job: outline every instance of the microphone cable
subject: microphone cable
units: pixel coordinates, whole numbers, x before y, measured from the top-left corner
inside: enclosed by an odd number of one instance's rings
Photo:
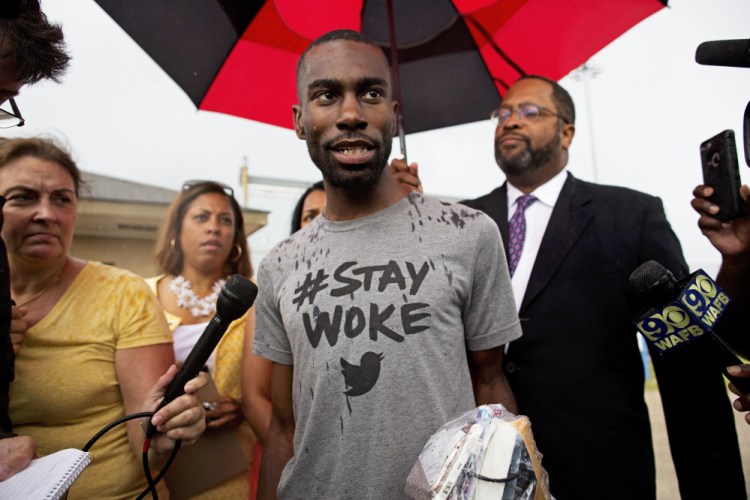
[[[151,495],[154,500],[158,500],[158,495],[155,487],[164,476],[171,465],[175,457],[181,446],[181,440],[176,440],[175,445],[170,454],[166,462],[159,472],[155,479],[152,477],[148,461],[148,451],[150,447],[151,438],[146,437],[144,441],[142,457],[142,461],[144,472],[148,485],[146,489],[135,499],[140,500],[144,498],[151,492]]]
[[[153,478],[148,461],[148,452],[150,448],[151,438],[147,437],[144,440],[142,456],[142,463],[145,477],[148,485],[135,500],[140,500],[146,497],[150,491],[153,500],[158,500],[158,496],[156,486],[166,473],[174,460],[181,446],[181,440],[176,440],[174,448],[171,451],[167,460],[155,478]],[[105,434],[116,427],[131,420],[141,418],[150,418],[157,412],[139,412],[122,417],[115,420],[108,424],[95,434],[85,445],[81,450],[86,452]]]

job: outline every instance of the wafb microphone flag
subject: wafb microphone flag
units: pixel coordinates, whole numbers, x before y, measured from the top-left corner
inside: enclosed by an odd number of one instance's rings
[[[643,335],[659,352],[663,353],[677,346],[695,339],[712,330],[716,323],[723,314],[731,299],[704,271],[699,270],[692,274],[681,284],[677,297],[666,304],[662,307],[652,308],[633,323]]]

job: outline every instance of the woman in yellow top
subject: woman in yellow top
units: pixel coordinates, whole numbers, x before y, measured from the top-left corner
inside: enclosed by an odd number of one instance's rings
[[[103,426],[125,415],[154,409],[176,371],[169,332],[158,304],[140,277],[120,269],[75,258],[68,254],[77,214],[80,173],[68,153],[47,139],[0,139],[0,194],[6,199],[2,237],[7,245],[11,276],[11,291],[14,302],[11,332],[15,354],[15,379],[10,388],[10,415],[18,434],[32,436],[38,443],[38,454],[45,455],[66,448],[82,448]],[[69,498],[133,499],[147,486],[140,462],[144,433],[136,420],[106,433],[90,450],[95,459],[69,490]],[[187,383],[188,393],[163,408],[152,420],[160,431],[168,430],[167,434],[157,434],[150,445],[163,454],[174,446],[174,439],[195,440],[205,428],[204,412],[195,392],[207,382],[206,376]]]
[[[217,296],[225,280],[233,274],[239,274],[249,278],[253,275],[241,211],[230,187],[215,182],[205,181],[191,181],[184,184],[182,192],[171,202],[157,240],[156,257],[163,275],[147,280],[163,307],[173,336],[175,355],[178,362],[184,361],[214,313]],[[243,416],[241,401],[241,360],[246,327],[252,336],[252,310],[241,318],[232,323],[206,365],[215,382],[220,397],[207,403],[208,429],[235,428],[242,445],[247,464],[251,465],[255,437]],[[250,472],[245,471],[201,494],[200,498],[220,499],[225,498],[248,498],[250,490]]]

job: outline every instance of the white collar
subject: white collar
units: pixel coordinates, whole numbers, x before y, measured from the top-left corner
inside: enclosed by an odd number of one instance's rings
[[[545,183],[537,188],[531,193],[536,197],[538,201],[549,207],[554,207],[567,178],[567,174],[564,168],[557,174]],[[511,207],[513,207],[519,197],[525,194],[509,182],[507,182],[507,196],[509,212]]]

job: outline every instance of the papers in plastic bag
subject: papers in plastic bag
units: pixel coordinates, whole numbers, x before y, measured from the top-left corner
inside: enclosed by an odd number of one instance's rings
[[[405,491],[411,498],[449,500],[468,499],[538,500],[550,498],[547,475],[541,466],[541,455],[537,450],[531,432],[531,426],[527,417],[513,415],[501,405],[483,405],[446,424],[431,436],[421,453],[407,480]]]

